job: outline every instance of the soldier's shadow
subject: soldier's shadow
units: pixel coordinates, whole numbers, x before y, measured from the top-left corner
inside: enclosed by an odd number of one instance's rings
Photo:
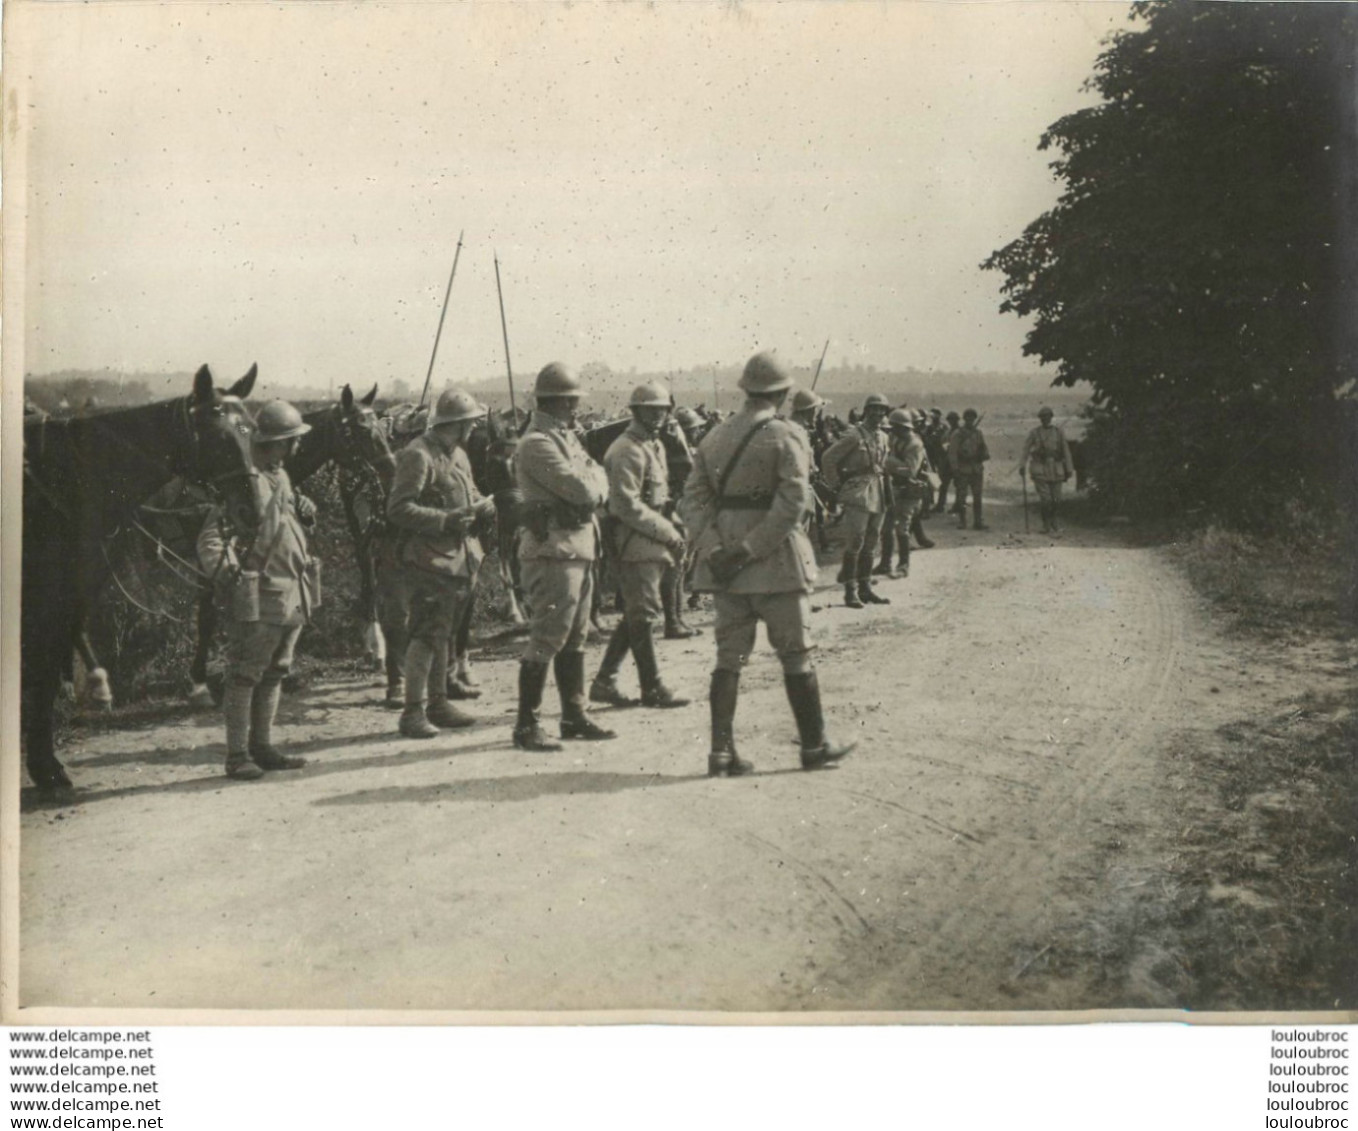
[[[532,773],[489,778],[477,778],[415,786],[384,786],[320,799],[312,803],[319,806],[403,803],[464,802],[510,803],[536,800],[543,797],[617,793],[625,790],[654,788],[708,780],[706,774],[676,775],[575,771]]]

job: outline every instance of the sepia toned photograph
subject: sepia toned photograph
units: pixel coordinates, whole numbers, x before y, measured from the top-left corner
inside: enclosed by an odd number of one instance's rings
[[[1358,1004],[1358,648],[1355,643],[1358,494],[1358,14],[1347,4],[1076,0],[1019,2],[295,3],[9,0],[4,9],[3,669],[3,1021],[260,1018],[814,1023],[1348,1015]]]

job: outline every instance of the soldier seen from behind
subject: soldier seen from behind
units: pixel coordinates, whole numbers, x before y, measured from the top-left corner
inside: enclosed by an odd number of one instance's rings
[[[957,491],[955,509],[959,517],[959,530],[967,527],[966,511],[968,492],[971,496],[973,513],[973,530],[988,530],[983,521],[983,509],[984,464],[990,457],[984,436],[978,426],[979,418],[976,409],[968,408],[963,414],[962,427],[952,434],[949,445],[949,459]]]
[[[1019,473],[1031,476],[1038,499],[1043,533],[1060,534],[1058,512],[1063,484],[1073,475],[1074,465],[1069,446],[1061,428],[1053,424],[1053,409],[1044,406],[1039,411],[1040,424],[1028,434],[1020,458]]]
[[[884,466],[888,442],[880,427],[891,409],[885,397],[874,393],[866,399],[860,419],[829,447],[822,458],[821,469],[829,485],[836,490],[844,516],[842,524],[846,537],[840,579],[845,586],[845,606],[862,609],[865,603],[888,604],[890,600],[875,593],[871,582],[874,557],[886,508]]]
[[[519,557],[531,611],[529,638],[520,662],[518,714],[513,734],[514,745],[524,750],[549,752],[563,748],[544,734],[538,718],[549,666],[553,667],[561,703],[560,735],[564,739],[610,740],[616,733],[599,726],[586,714],[584,643],[589,621],[597,540],[595,513],[607,500],[610,486],[603,468],[588,456],[574,428],[583,389],[578,376],[564,364],[553,361],[539,372],[535,384],[536,408],[515,455],[515,477],[523,498]]]
[[[633,422],[610,446],[603,459],[608,481],[608,518],[603,529],[616,561],[625,610],[607,645],[602,663],[590,689],[590,701],[622,706],[637,705],[617,688],[616,677],[629,648],[638,670],[642,706],[660,708],[684,707],[691,701],[674,695],[661,681],[652,628],[663,615],[662,584],[665,574],[681,567],[687,547],[682,530],[669,516],[669,476],[666,454],[658,433],[670,414],[670,393],[658,382],[637,386],[628,402]]]
[[[495,517],[495,503],[477,492],[465,448],[466,439],[488,411],[465,390],[449,389],[440,395],[423,433],[400,451],[386,512],[395,535],[394,553],[409,595],[409,638],[404,661],[404,703],[398,730],[405,738],[434,739],[441,729],[470,726],[475,720],[448,700],[449,643],[472,597],[472,585],[484,553],[477,535]]]
[[[306,764],[304,757],[281,754],[272,743],[272,730],[285,678],[291,668],[297,639],[319,603],[319,571],[309,553],[305,528],[314,523],[315,507],[308,499],[295,493],[283,465],[301,436],[311,430],[295,407],[285,401],[272,401],[260,408],[252,441],[253,483],[260,518],[257,526],[246,531],[224,507],[213,508],[197,539],[200,565],[213,581],[227,624],[223,705],[227,743],[225,775],[236,780],[257,780],[267,771],[298,769]]]
[[[747,394],[744,406],[705,437],[695,454],[694,467],[680,508],[697,558],[693,587],[714,593],[716,660],[710,687],[711,745],[708,768],[711,777],[741,776],[752,771],[752,764],[738,756],[733,735],[741,670],[752,652],[761,620],[783,667],[785,688],[799,732],[802,768],[809,770],[832,768],[853,746],[832,744],[826,737],[818,679],[811,658],[810,597],[818,571],[814,552],[802,523],[812,503],[810,480],[811,454],[801,426],[775,416],[792,383],[787,369],[769,353],[758,353],[747,362],[738,386]]]

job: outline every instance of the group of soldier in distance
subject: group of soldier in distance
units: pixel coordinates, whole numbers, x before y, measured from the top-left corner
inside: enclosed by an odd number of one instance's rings
[[[631,392],[626,423],[598,461],[588,453],[579,420],[586,390],[572,369],[555,361],[539,371],[533,389],[535,406],[512,451],[512,487],[491,497],[479,491],[467,449],[489,412],[468,390],[452,386],[437,396],[421,432],[398,451],[385,505],[384,587],[404,612],[405,634],[387,704],[400,707],[399,734],[425,741],[479,721],[455,702],[481,696],[464,661],[471,606],[498,508],[513,507],[518,523],[514,551],[530,620],[520,662],[513,746],[531,752],[559,752],[563,741],[616,738],[590,714],[591,705],[679,710],[692,703],[664,682],[656,639],[699,635],[682,618],[683,587],[712,596],[716,655],[709,688],[711,777],[739,777],[754,769],[737,751],[735,726],[740,680],[761,623],[781,665],[805,771],[833,769],[853,748],[828,736],[813,657],[811,598],[819,570],[812,532],[822,530],[827,507],[838,511],[844,542],[840,578],[847,608],[889,603],[874,580],[908,576],[912,547],[931,548],[921,520],[950,508],[962,528],[983,529],[984,467],[990,457],[975,409],[958,414],[893,407],[884,395],[872,394],[844,425],[825,416],[825,401],[810,389],[794,390],[790,372],[773,353],[757,353],[738,381],[745,403],[725,419],[676,406],[664,384],[644,383]],[[307,543],[316,508],[293,487],[284,465],[310,427],[287,401],[270,401],[256,412],[251,440],[255,521],[242,525],[222,506],[211,511],[196,542],[201,569],[216,580],[216,597],[227,622],[223,695],[227,777],[255,781],[272,771],[300,769],[306,759],[277,749],[273,724],[299,637],[320,597],[317,567]],[[1075,470],[1066,438],[1045,407],[1024,446],[1019,470],[1034,480],[1044,533],[1057,534],[1061,487]],[[589,681],[585,648],[604,558],[623,612]],[[540,712],[552,676],[560,699],[559,740],[544,729]],[[629,654],[636,668],[641,696],[626,696],[617,680]]]

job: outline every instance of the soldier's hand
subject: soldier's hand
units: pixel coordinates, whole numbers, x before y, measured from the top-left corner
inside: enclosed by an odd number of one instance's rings
[[[708,559],[708,565],[714,579],[720,584],[726,584],[735,579],[738,574],[753,558],[750,552],[743,544],[732,547],[721,546],[712,551]]]
[[[469,510],[448,511],[444,516],[442,529],[443,533],[449,533],[463,535],[468,531],[474,518],[473,513]]]
[[[494,498],[490,497],[486,497],[479,501],[475,506],[475,514],[477,519],[482,520],[488,520],[494,517],[496,513],[496,504]]]
[[[297,493],[294,497],[295,509],[298,517],[302,524],[309,527],[315,524],[317,513],[316,504],[307,496]]]

